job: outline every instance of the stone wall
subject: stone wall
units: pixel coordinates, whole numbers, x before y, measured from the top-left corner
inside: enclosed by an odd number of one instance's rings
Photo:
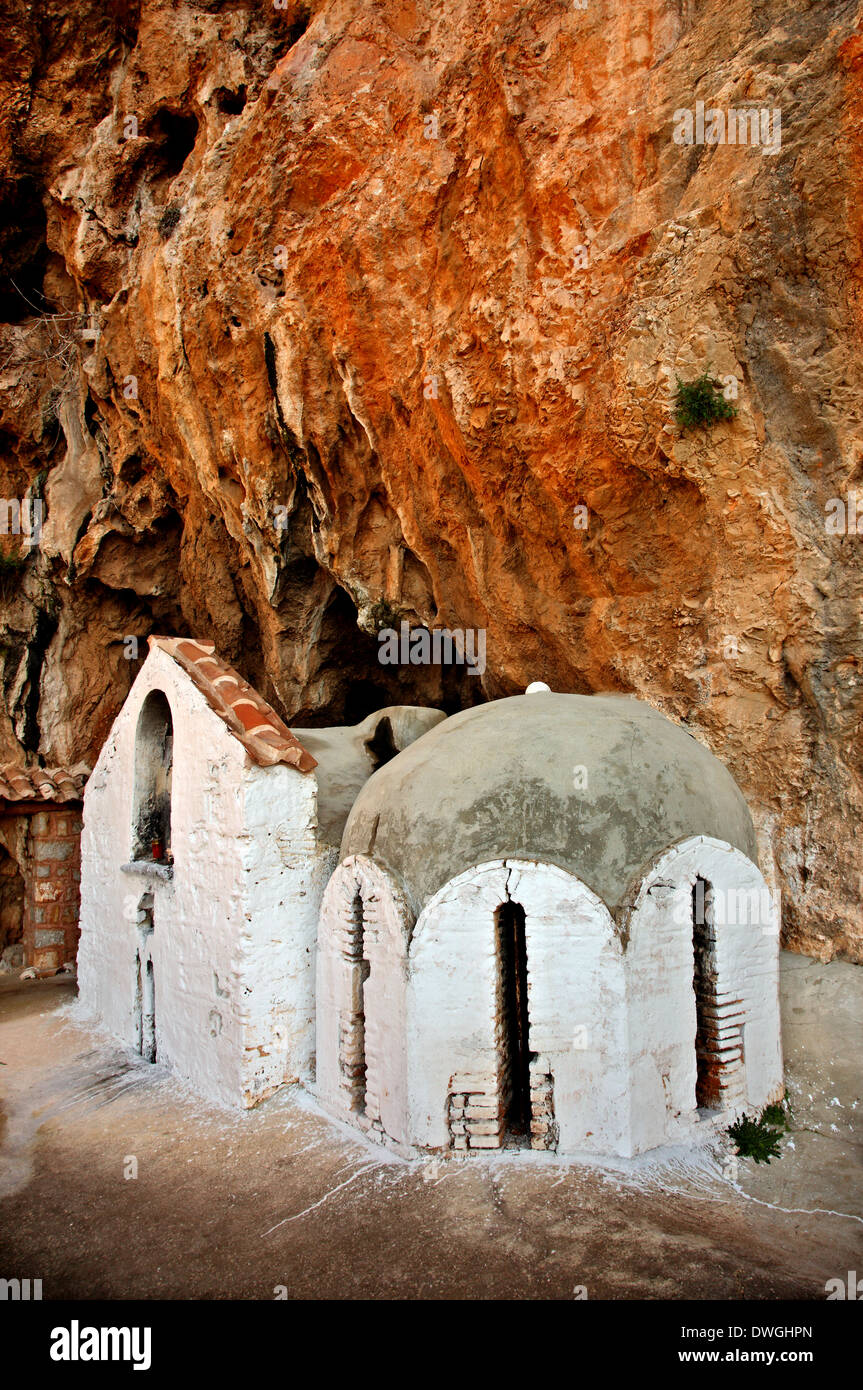
[[[146,904],[154,927],[145,947],[154,971],[156,1056],[207,1097],[232,1106],[252,1106],[282,1084],[308,1072],[313,1050],[313,963],[318,906],[329,859],[315,850],[316,785],[314,778],[285,765],[259,768],[171,656],[155,647],[114,724],[86,787],[82,844],[81,947],[79,973],[82,1009],[134,1048],[140,1035],[137,998],[138,920]],[[131,860],[135,841],[134,782],[136,732],[141,708],[151,690],[161,690],[170,703],[173,727],[171,838],[173,865]]]
[[[491,1072],[457,1073],[450,1080],[450,1092],[447,1102],[447,1124],[452,1148],[457,1152],[472,1150],[495,1149],[502,1147],[505,1134],[505,1111],[508,1097],[501,1089],[502,1073],[496,1070]]]
[[[75,806],[49,806],[30,817],[27,858],[23,867],[25,882],[23,937],[26,964],[40,970],[56,969],[76,959],[79,933],[81,810]]]
[[[318,956],[317,1045],[319,1095],[327,1106],[375,1136],[419,1150],[491,1150],[528,1139],[507,1133],[508,1076],[495,922],[502,903],[518,903],[524,909],[529,1011],[530,1147],[560,1152],[631,1155],[727,1124],[730,1112],[760,1107],[783,1094],[778,1007],[778,914],[757,867],[741,853],[705,837],[695,837],[668,850],[632,890],[631,909],[620,924],[585,884],[556,866],[511,859],[484,864],[455,877],[427,903],[413,928],[387,874],[365,856],[352,856],[339,866],[323,898]],[[698,876],[709,883],[708,908],[714,928],[709,999],[701,1012],[716,1072],[715,1108],[696,1107],[696,1014],[693,885]],[[359,890],[363,898],[364,951],[372,969],[358,996],[354,899]],[[365,1113],[356,1111],[356,1064],[365,1065]],[[352,1051],[361,1012],[363,1047]],[[768,901],[763,922],[747,916]],[[748,909],[738,920],[728,905]]]
[[[327,1109],[363,1129],[372,1140],[387,1140],[398,1149],[409,1141],[405,1006],[408,939],[413,920],[404,901],[386,872],[364,856],[351,856],[338,866],[324,892],[318,932],[316,1066],[318,1097]],[[362,953],[358,952],[359,914],[357,896],[362,904]]]
[[[714,922],[712,1036],[710,1044],[716,1061],[715,1114],[744,1105],[756,1110],[781,1097],[783,1090],[778,991],[779,923],[775,903],[769,903],[761,921],[756,919],[764,904],[765,881],[755,865],[733,848],[706,837],[693,837],[664,853],[646,875],[623,926],[627,939],[626,954],[630,1084],[630,1140],[632,1153],[686,1138],[697,1118],[693,1111],[696,1077],[696,996],[693,987],[693,886],[699,877],[708,883],[707,914]]]
[[[411,944],[408,995],[408,1055],[413,1141],[420,1147],[498,1148],[505,1138],[506,1087],[501,1087],[501,1027],[494,914],[503,902],[514,901],[524,908],[527,949],[532,1147],[619,1152],[626,1142],[626,1030],[622,949],[608,909],[583,884],[557,867],[512,860],[483,865],[454,878],[423,908]]]
[[[317,837],[317,777],[284,764],[271,767],[250,766],[245,773],[243,799],[244,832],[239,845],[242,864],[242,892],[245,906],[235,970],[242,977],[244,1025],[242,1091],[245,1105],[254,1105],[284,1082],[309,1081],[313,1073],[315,1045],[315,965],[319,912],[324,889],[337,861],[337,851]]]

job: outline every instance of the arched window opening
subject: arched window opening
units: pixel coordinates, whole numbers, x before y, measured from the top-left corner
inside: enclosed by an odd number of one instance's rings
[[[173,739],[172,717],[169,702],[161,691],[151,691],[144,703],[139,717],[136,740],[132,859],[171,863],[171,810]]]
[[[705,879],[697,878],[693,886],[692,897],[693,941],[694,961],[693,982],[696,1004],[696,1104],[698,1108],[714,1109],[721,1108],[722,1074],[722,1057],[720,1047],[720,1023],[717,1005],[717,974],[715,924],[713,905],[713,891]]]
[[[495,1025],[499,1081],[499,1097],[504,1142],[517,1142],[531,1135],[531,1088],[525,909],[518,903],[508,902],[499,907],[495,916],[497,972],[496,1009]]]

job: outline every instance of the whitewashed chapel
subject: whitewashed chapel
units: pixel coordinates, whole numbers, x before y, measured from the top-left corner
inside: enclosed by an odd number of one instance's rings
[[[629,1155],[691,1138],[782,1096],[777,907],[758,868],[754,825],[742,796],[724,765],[684,730],[636,698],[536,693],[500,700],[446,718],[441,711],[394,706],[351,728],[292,730],[206,643],[157,637],[86,787],[82,844],[81,997],[88,1010],[145,1057],[167,1063],[209,1097],[251,1106],[287,1082],[302,1081],[328,1111],[404,1154],[530,1147],[556,1152]]]
[[[303,746],[256,691],[216,657],[211,643],[156,637],[95,766],[85,807],[82,841],[79,983],[82,1003],[113,1032],[150,1060],[160,1059],[205,1094],[228,1104],[254,1105],[284,1083],[312,1076],[315,1031],[314,966],[318,912],[324,885],[336,864],[343,824],[359,790],[379,762],[445,716],[440,711],[401,708],[377,713],[356,728],[303,731]]]

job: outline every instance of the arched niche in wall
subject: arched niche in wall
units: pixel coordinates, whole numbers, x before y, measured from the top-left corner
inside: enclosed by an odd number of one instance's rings
[[[173,723],[169,702],[162,691],[154,690],[146,698],[140,712],[136,734],[132,837],[132,860],[151,860],[157,862],[171,862],[171,807],[173,744]]]
[[[697,1122],[758,1109],[783,1094],[778,988],[778,906],[756,864],[733,845],[708,836],[695,836],[677,842],[648,865],[625,916],[632,1153],[684,1140]]]
[[[405,1020],[405,978],[407,966],[407,941],[414,921],[398,887],[383,868],[364,856],[350,856],[336,868],[325,890],[320,911],[316,968],[316,1060],[317,1094],[326,1106],[361,1127],[372,1138],[407,1142],[407,1114]]]

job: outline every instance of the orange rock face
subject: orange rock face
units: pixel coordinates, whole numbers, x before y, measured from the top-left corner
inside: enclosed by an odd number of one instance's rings
[[[11,0],[3,37],[2,166],[2,486],[8,498],[43,497],[45,525],[25,564],[2,567],[5,707],[0,756],[24,747],[63,764],[95,756],[154,631],[206,638],[294,724],[357,718],[393,699],[460,707],[544,680],[557,690],[634,692],[686,724],[732,768],[777,862],[787,943],[821,957],[863,958],[860,855],[863,518],[860,265],[863,41],[849,4],[584,0],[332,0],[276,5],[154,0],[60,6]],[[486,673],[379,665],[375,631],[400,621],[486,630]],[[709,366],[739,410],[734,420],[683,434],[672,419],[676,375],[690,381]],[[744,142],[732,138],[729,112],[758,112]],[[860,487],[860,535],[848,522],[848,498]]]

